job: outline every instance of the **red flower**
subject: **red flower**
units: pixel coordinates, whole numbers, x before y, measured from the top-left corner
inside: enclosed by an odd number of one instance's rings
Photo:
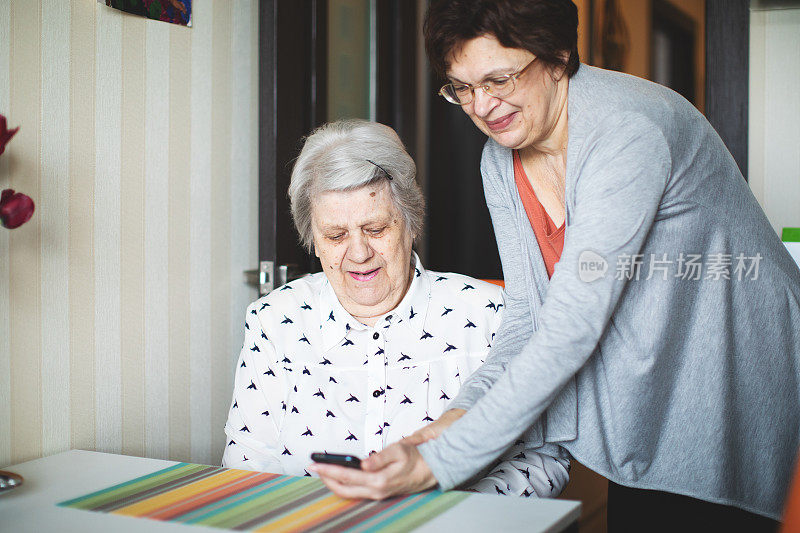
[[[7,126],[6,117],[0,114],[0,156],[4,151],[6,145],[9,141],[19,129],[19,127],[9,130],[8,131]]]
[[[9,229],[17,228],[26,222],[32,217],[34,210],[34,203],[30,197],[22,193],[16,193],[11,189],[7,189],[2,191],[0,198],[0,223],[5,227]]]

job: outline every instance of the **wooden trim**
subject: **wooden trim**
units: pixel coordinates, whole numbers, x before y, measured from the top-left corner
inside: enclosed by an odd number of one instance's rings
[[[277,106],[275,80],[275,52],[277,48],[276,16],[277,12],[276,0],[262,0],[259,10],[259,120],[258,128],[259,134],[258,144],[259,148],[258,235],[258,260],[275,260],[276,252],[275,232],[276,222],[275,196],[276,152],[275,140],[277,136],[275,119]]]
[[[743,176],[747,181],[748,159],[748,110],[749,88],[749,0],[706,0],[706,94],[705,113],[707,118],[723,140],[739,166]]]

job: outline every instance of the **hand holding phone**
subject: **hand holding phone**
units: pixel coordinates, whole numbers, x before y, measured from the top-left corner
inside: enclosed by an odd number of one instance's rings
[[[311,458],[314,462],[338,465],[353,468],[360,469],[361,465],[361,461],[357,456],[342,454],[332,454],[317,452],[311,454]]]

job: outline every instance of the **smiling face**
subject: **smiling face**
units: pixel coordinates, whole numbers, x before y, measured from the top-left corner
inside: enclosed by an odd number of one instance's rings
[[[563,109],[559,104],[565,101],[567,77],[553,74],[552,69],[540,61],[536,61],[516,80],[514,92],[502,99],[490,96],[481,89],[476,89],[472,102],[461,107],[480,130],[504,147],[515,149],[521,149],[544,142],[553,134]],[[475,84],[494,77],[518,72],[536,58],[528,50],[503,47],[492,35],[485,35],[466,42],[451,54],[447,75],[451,82]]]
[[[329,191],[318,194],[312,201],[312,226],[315,252],[338,299],[350,314],[368,325],[374,324],[374,319],[392,310],[400,303],[410,284],[413,235],[409,232],[404,218],[394,204],[388,182],[382,181],[350,191]]]

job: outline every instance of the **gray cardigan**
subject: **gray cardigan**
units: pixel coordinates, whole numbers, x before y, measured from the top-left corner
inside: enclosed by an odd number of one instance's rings
[[[515,186],[511,152],[490,140],[484,149],[481,166],[486,200],[491,214],[506,279],[507,311],[488,361],[464,385],[451,406],[469,410],[439,438],[418,447],[443,489],[455,487],[501,454],[520,435],[555,456],[563,448],[584,465],[618,483],[638,488],[663,490],[738,507],[779,519],[800,439],[800,272],[767,220],[718,134],[698,111],[673,91],[638,78],[582,65],[569,82],[565,246],[552,278],[548,279],[539,248]]]

